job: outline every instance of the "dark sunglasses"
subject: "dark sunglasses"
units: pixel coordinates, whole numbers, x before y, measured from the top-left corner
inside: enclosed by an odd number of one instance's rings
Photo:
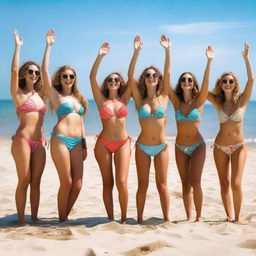
[[[144,77],[148,78],[153,77],[154,78],[158,78],[159,75],[156,73],[146,73],[145,72]]]
[[[235,81],[233,79],[227,80],[228,79],[223,79],[222,82],[224,84],[228,84],[226,83],[233,84]]]
[[[115,81],[116,83],[120,82],[120,78],[118,77],[116,77],[114,78],[111,77],[107,79],[107,82],[112,83],[110,82]]]
[[[62,75],[62,79],[64,79],[65,80],[69,78],[73,80],[75,77],[73,74],[67,75],[68,74],[64,74]]]
[[[36,70],[37,71],[30,69],[28,69],[27,72],[28,74],[32,75],[34,72],[36,76],[39,76],[40,75],[40,71]]]
[[[189,78],[183,77],[179,80],[182,82],[186,82],[187,81],[191,83],[193,81],[192,78]]]

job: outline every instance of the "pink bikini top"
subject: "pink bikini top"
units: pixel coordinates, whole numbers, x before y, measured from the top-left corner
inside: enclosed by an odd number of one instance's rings
[[[33,99],[29,98],[24,102],[24,103],[17,107],[16,108],[16,109],[18,113],[31,112],[39,112],[39,114],[44,115],[46,112],[46,105],[44,104],[42,108],[38,109]]]
[[[108,104],[103,104],[103,105],[100,110],[99,112],[100,114],[100,118],[103,120],[109,119],[114,116],[116,116],[118,118],[126,118],[128,114],[128,110],[126,105],[124,104],[122,104],[122,105],[114,115],[114,112],[106,105]]]

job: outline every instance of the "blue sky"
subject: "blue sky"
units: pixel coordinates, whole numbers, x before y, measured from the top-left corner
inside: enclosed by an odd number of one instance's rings
[[[45,35],[48,29],[55,29],[57,37],[56,43],[53,47],[50,62],[50,72],[52,73],[60,66],[67,64],[73,66],[78,74],[78,80],[80,89],[88,99],[92,98],[89,80],[90,69],[97,55],[99,47],[105,41],[109,41],[111,48],[110,53],[104,58],[98,74],[98,81],[101,82],[107,74],[113,71],[119,71],[126,77],[128,67],[133,51],[133,39],[136,34],[140,34],[145,45],[141,51],[136,70],[136,77],[147,66],[153,64],[163,70],[164,60],[164,51],[159,43],[159,36],[163,33],[170,37],[172,42],[172,60],[171,81],[175,85],[179,75],[185,71],[193,71],[201,82],[206,62],[205,49],[210,44],[215,48],[215,57],[212,68],[210,89],[212,88],[217,77],[224,71],[232,71],[238,75],[242,89],[246,82],[246,71],[241,52],[242,52],[245,40],[251,45],[250,55],[253,68],[256,69],[256,0],[210,1],[197,0],[193,1],[165,1],[161,0],[133,1],[96,1],[35,1],[20,1],[16,0],[8,1],[0,0],[0,99],[6,99],[10,98],[9,88],[11,63],[14,47],[13,29],[17,29],[25,41],[21,50],[21,63],[31,59],[41,64],[45,46]],[[256,89],[254,91],[252,99],[256,99]]]

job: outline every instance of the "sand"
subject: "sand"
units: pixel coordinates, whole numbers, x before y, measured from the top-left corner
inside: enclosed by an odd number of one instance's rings
[[[185,213],[181,196],[181,184],[174,157],[174,143],[169,144],[170,161],[168,177],[171,203],[170,208],[170,223],[163,223],[159,199],[154,180],[154,170],[151,168],[150,181],[144,213],[145,224],[141,225],[136,224],[136,212],[135,197],[137,186],[137,181],[133,147],[128,183],[129,191],[128,219],[127,224],[120,224],[120,212],[116,187],[114,191],[115,215],[116,221],[108,222],[102,199],[102,186],[100,173],[93,153],[94,139],[91,135],[88,139],[88,157],[84,164],[85,169],[82,190],[76,203],[70,215],[70,221],[62,224],[58,224],[57,201],[56,197],[59,185],[58,177],[48,149],[47,153],[47,161],[41,184],[41,197],[39,213],[41,220],[38,224],[31,224],[24,227],[17,226],[17,217],[14,196],[17,180],[17,176],[14,163],[10,153],[11,139],[0,139],[0,169],[1,173],[0,194],[0,255],[77,255],[86,256],[123,255],[127,256],[154,255],[168,256],[173,255],[207,256],[214,255],[223,256],[246,255],[256,255],[256,174],[255,170],[256,162],[256,148],[249,147],[243,182],[244,198],[241,217],[248,220],[248,225],[239,225],[222,221],[225,217],[224,209],[221,202],[218,179],[212,155],[212,149],[207,146],[207,155],[202,180],[202,185],[204,194],[203,215],[203,221],[199,223],[193,223],[184,222]],[[29,197],[26,209],[26,219],[30,220]]]

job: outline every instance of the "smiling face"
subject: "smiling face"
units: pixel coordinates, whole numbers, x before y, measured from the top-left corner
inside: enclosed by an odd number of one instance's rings
[[[144,74],[144,77],[146,86],[154,86],[156,87],[158,83],[159,75],[154,69],[147,69]]]
[[[33,85],[37,82],[40,77],[40,72],[39,68],[35,65],[31,64],[32,65],[29,65],[24,74],[24,79],[25,77],[26,84],[33,84]]]
[[[118,90],[120,87],[121,80],[119,76],[120,75],[113,73],[115,74],[112,74],[108,77],[106,83],[107,81],[107,89],[111,91],[112,90]]]
[[[180,79],[180,83],[182,90],[192,90],[194,87],[194,80],[192,76],[188,73],[185,73]]]
[[[220,86],[223,91],[226,92],[232,92],[237,85],[235,80],[233,76],[231,75],[226,75],[224,76],[223,76],[220,82]]]
[[[74,84],[76,77],[74,73],[71,69],[65,69],[62,73],[61,71],[60,80],[61,84],[63,88],[64,90],[64,88],[69,89],[71,89]]]

